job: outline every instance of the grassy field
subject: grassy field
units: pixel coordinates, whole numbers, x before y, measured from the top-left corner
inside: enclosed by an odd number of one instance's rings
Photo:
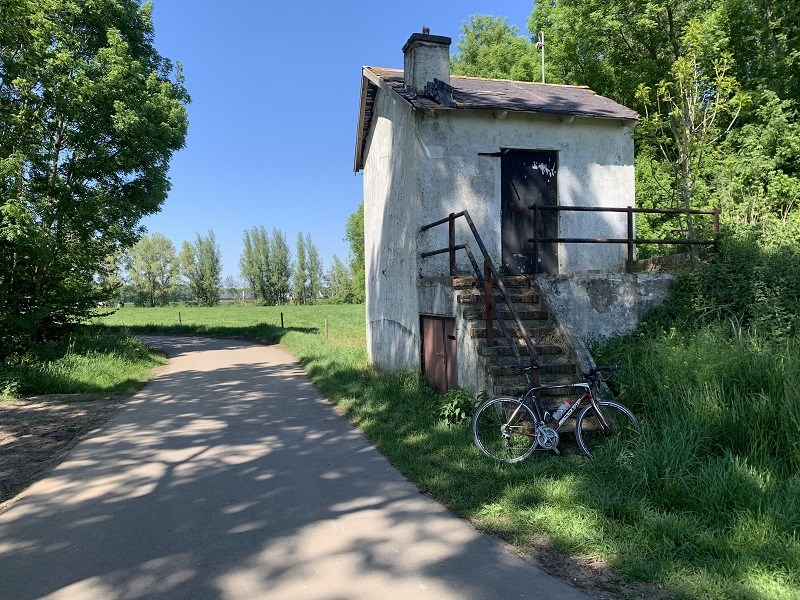
[[[708,328],[683,335],[670,330],[660,334],[617,339],[596,350],[601,357],[620,360],[622,398],[642,418],[643,434],[621,454],[601,455],[590,461],[577,456],[555,457],[541,453],[516,466],[497,465],[482,456],[471,444],[468,424],[443,421],[441,409],[448,399],[434,393],[415,372],[379,375],[365,364],[363,306],[325,306],[125,309],[101,320],[112,334],[121,331],[207,334],[279,342],[293,352],[321,392],[341,407],[403,474],[483,530],[497,534],[526,552],[544,537],[556,548],[573,555],[593,556],[593,564],[608,565],[627,579],[655,582],[667,595],[681,598],[794,599],[800,597],[800,443],[800,399],[795,392],[800,382],[800,339],[776,341],[753,334]],[[564,559],[562,574],[578,568],[582,559]]]

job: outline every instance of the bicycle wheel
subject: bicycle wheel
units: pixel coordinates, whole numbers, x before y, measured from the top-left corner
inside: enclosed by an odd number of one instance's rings
[[[591,458],[604,444],[629,438],[636,429],[637,424],[635,416],[628,408],[618,402],[606,400],[597,400],[604,419],[610,428],[610,432],[604,431],[600,424],[596,410],[590,403],[579,414],[576,421],[575,435],[576,441],[582,453]]]
[[[473,442],[487,456],[496,460],[511,463],[522,461],[530,455],[536,446],[535,428],[536,420],[531,409],[516,398],[500,397],[486,401],[478,407],[472,422]]]

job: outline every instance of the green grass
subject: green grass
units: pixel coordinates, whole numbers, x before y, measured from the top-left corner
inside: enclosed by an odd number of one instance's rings
[[[556,457],[541,453],[516,466],[496,465],[472,446],[467,423],[448,425],[441,418],[444,399],[429,388],[417,373],[381,374],[368,368],[364,348],[364,306],[314,306],[310,307],[253,307],[124,309],[102,320],[117,332],[122,325],[135,332],[198,333],[280,342],[298,358],[319,390],[342,408],[405,476],[484,530],[501,536],[526,551],[544,534],[559,551],[597,556],[627,579],[652,581],[676,598],[790,599],[800,597],[800,403],[796,391],[800,382],[800,339],[782,341],[717,326],[700,327],[688,335],[666,330],[617,339],[596,349],[599,359],[616,359],[622,364],[619,395],[642,419],[642,436],[618,454],[601,454],[591,461],[576,456]],[[283,311],[285,328],[279,328]]]
[[[97,321],[110,326],[122,326],[134,333],[166,333],[193,334],[261,340],[265,342],[279,342],[287,332],[298,332],[325,336],[326,332],[330,343],[339,346],[364,349],[365,345],[364,305],[250,306],[231,305],[214,307],[194,307],[188,306],[147,308],[125,307]],[[281,314],[285,330],[281,330]]]
[[[0,399],[8,399],[23,395],[54,394],[80,394],[82,399],[92,399],[102,396],[122,396],[134,393],[150,378],[153,367],[166,363],[164,358],[128,335],[95,327],[84,327],[68,338],[57,342],[41,344],[23,356],[13,356],[0,364]]]

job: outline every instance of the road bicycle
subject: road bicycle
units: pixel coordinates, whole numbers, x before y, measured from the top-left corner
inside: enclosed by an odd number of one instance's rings
[[[524,371],[528,383],[527,390],[519,397],[499,397],[488,399],[479,405],[472,421],[472,432],[474,444],[488,457],[508,463],[514,463],[524,460],[536,450],[552,451],[559,454],[560,431],[565,432],[564,424],[575,415],[574,432],[575,442],[582,453],[589,458],[611,440],[625,440],[636,430],[637,420],[631,411],[621,403],[596,397],[596,392],[601,383],[611,378],[618,368],[614,365],[596,367],[581,375],[584,381],[569,384],[534,386],[531,379],[532,366],[516,365],[517,370]],[[581,389],[582,393],[574,402],[566,401],[552,413],[541,398],[542,392],[568,388]]]

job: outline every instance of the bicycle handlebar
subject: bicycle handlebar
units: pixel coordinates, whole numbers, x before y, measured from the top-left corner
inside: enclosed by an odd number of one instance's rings
[[[595,382],[602,382],[610,380],[618,369],[618,364],[610,364],[612,365],[596,366],[586,373],[581,373],[581,376],[586,379]],[[607,375],[603,376],[603,372],[607,372]]]

